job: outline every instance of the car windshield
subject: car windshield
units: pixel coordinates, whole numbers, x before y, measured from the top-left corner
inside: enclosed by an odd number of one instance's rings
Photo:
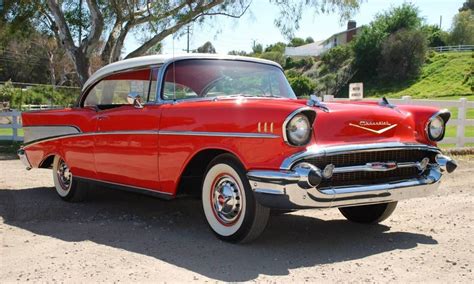
[[[162,99],[168,100],[175,99],[188,99],[195,98],[231,96],[297,98],[287,81],[282,70],[276,66],[265,64],[252,62],[231,60],[200,60],[188,60],[178,61],[170,65],[166,71],[162,94]]]

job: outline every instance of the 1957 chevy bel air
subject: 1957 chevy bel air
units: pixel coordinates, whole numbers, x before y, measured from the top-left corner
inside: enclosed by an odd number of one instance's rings
[[[272,210],[288,210],[337,207],[348,220],[363,223],[376,223],[384,220],[393,212],[399,200],[427,195],[437,190],[443,172],[453,172],[457,163],[441,153],[436,143],[443,138],[450,112],[429,107],[409,106],[394,106],[384,99],[379,102],[345,102],[322,103],[314,97],[308,100],[297,99],[278,64],[261,59],[229,56],[188,55],[184,56],[150,56],[121,61],[104,67],[95,73],[85,84],[75,108],[23,113],[24,145],[19,151],[19,156],[27,168],[52,168],[56,192],[64,201],[82,200],[92,182],[169,199],[185,195],[196,195],[201,198],[204,214],[212,231],[221,239],[232,242],[245,242],[253,240],[263,232]]]

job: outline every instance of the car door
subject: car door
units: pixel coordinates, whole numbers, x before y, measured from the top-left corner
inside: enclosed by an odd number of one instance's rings
[[[108,77],[99,82],[94,88],[98,98],[96,119],[98,124],[94,138],[94,155],[96,172],[99,180],[116,184],[151,190],[159,190],[158,159],[158,129],[161,111],[161,106],[146,102],[154,100],[153,90],[150,94],[150,69],[119,73]],[[128,94],[140,95],[143,106],[136,106],[127,102]]]

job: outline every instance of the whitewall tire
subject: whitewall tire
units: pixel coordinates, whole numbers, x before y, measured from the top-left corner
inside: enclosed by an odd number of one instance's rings
[[[207,221],[211,229],[220,239],[231,242],[238,242],[242,243],[251,241],[258,237],[264,230],[268,221],[270,210],[262,206],[255,200],[243,167],[232,155],[224,154],[215,158],[209,165],[204,178],[202,189],[202,204],[204,213]]]
[[[78,185],[78,181],[75,179],[70,171],[69,167],[63,159],[59,156],[55,156],[53,163],[53,179],[55,187],[56,192],[60,198],[66,201],[74,201],[72,202],[82,201],[85,197],[86,192],[85,189]]]

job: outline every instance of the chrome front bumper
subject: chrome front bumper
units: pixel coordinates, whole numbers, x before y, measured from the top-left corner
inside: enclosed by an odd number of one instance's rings
[[[28,170],[30,170],[32,167],[29,161],[25,151],[22,147],[21,149],[18,150],[17,153],[19,157],[19,158],[26,168]]]
[[[309,181],[310,171],[299,168],[297,164],[289,170],[284,168],[278,171],[260,170],[249,171],[247,175],[255,196],[260,203],[267,207],[281,209],[325,208],[338,207],[343,207],[381,203],[426,196],[436,191],[439,185],[443,171],[452,172],[456,167],[456,163],[448,157],[438,154],[436,158],[436,162],[423,165],[419,163],[404,164],[400,163],[398,167],[424,167],[422,173],[418,177],[414,178],[379,184],[331,187],[319,188],[315,186],[311,186]],[[339,168],[338,171],[354,171],[358,170],[365,171],[369,170],[371,163],[363,166]],[[391,170],[374,166],[374,171]]]

